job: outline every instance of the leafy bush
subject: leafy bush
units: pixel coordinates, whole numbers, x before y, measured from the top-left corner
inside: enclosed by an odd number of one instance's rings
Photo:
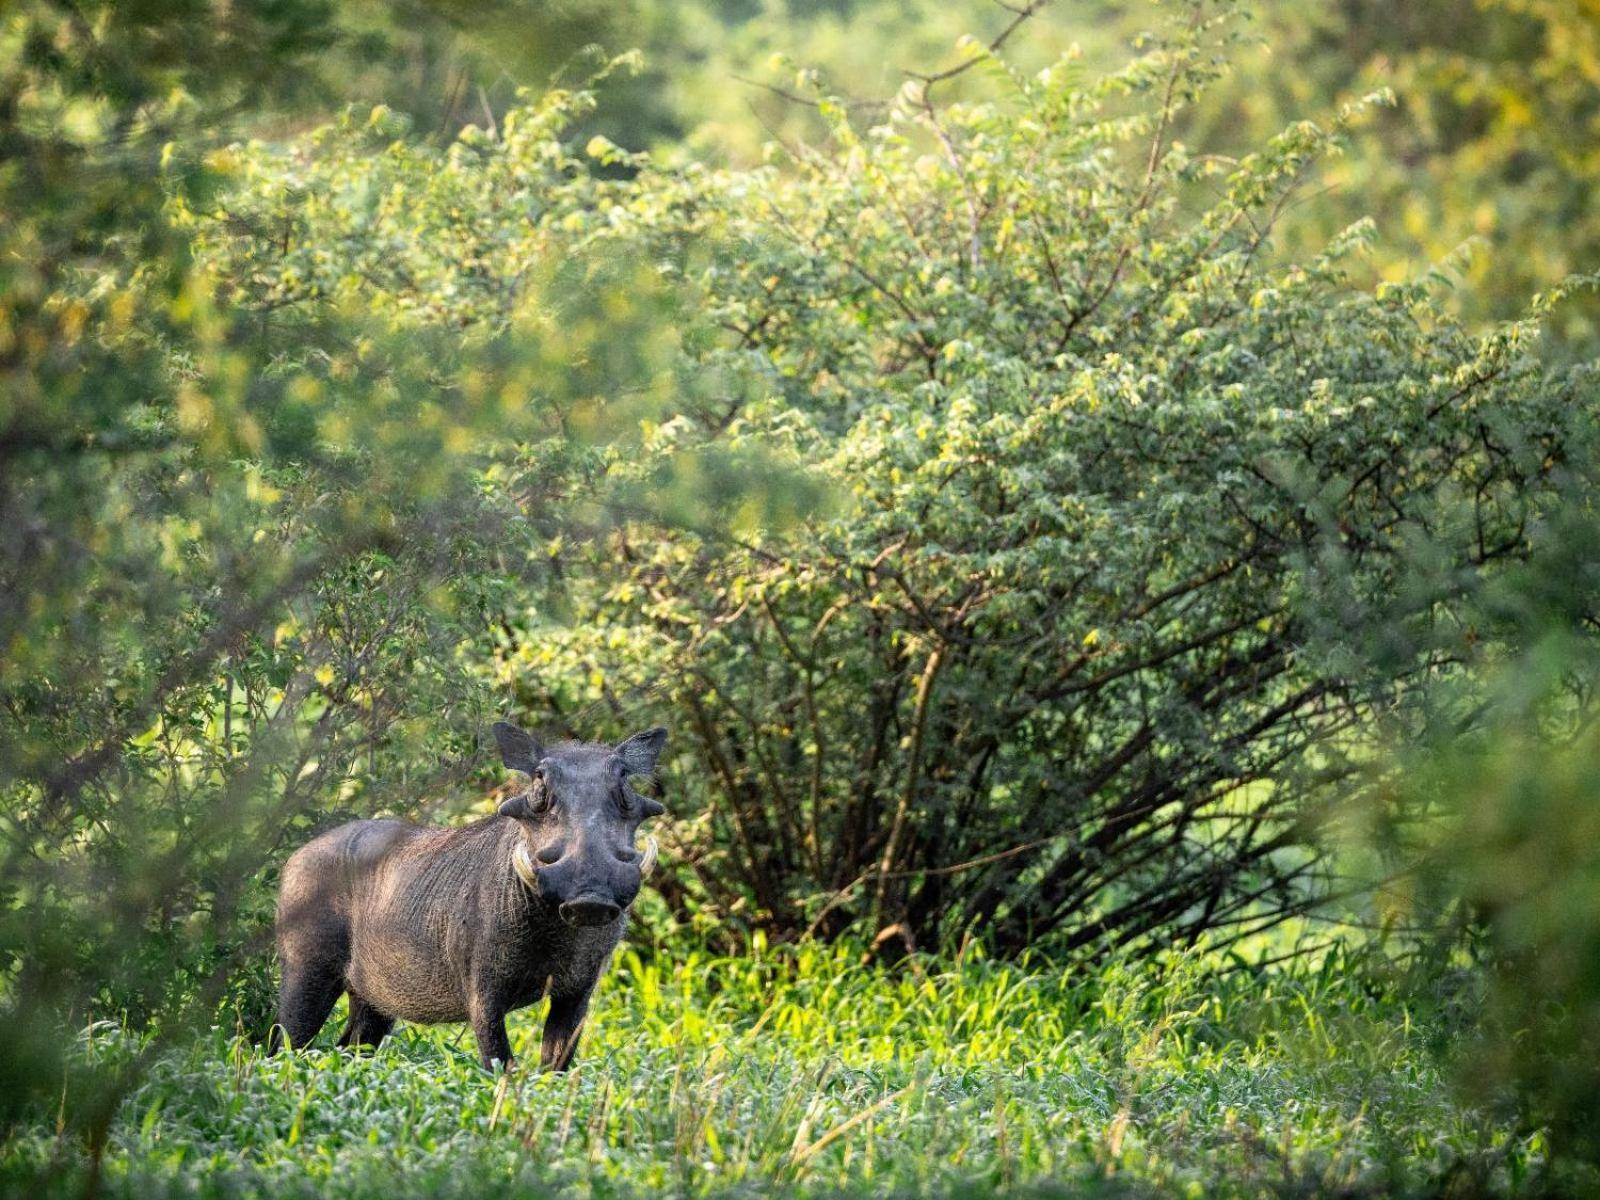
[[[1556,518],[1535,531],[1529,561],[1477,595],[1464,615],[1481,631],[1511,625],[1524,632],[1521,653],[1487,655],[1470,675],[1432,685],[1386,785],[1376,792],[1371,834],[1393,874],[1371,899],[1375,915],[1392,926],[1418,925],[1434,935],[1409,974],[1417,990],[1472,1009],[1470,1028],[1447,1048],[1459,1081],[1475,1102],[1509,1104],[1529,1127],[1545,1127],[1554,1157],[1600,1163],[1600,1068],[1600,784],[1600,730],[1594,719],[1600,665],[1594,633],[1600,624],[1600,526],[1595,519],[1590,469],[1571,479],[1572,498]]]
[[[1328,132],[1300,126],[1220,180],[1221,202],[1194,217],[1183,202],[1214,167],[1164,143],[1162,110],[1131,120],[1091,116],[1094,98],[1053,80],[1020,82],[1016,109],[906,110],[881,133],[805,165],[799,180],[730,180],[694,197],[723,252],[699,276],[713,322],[736,337],[700,358],[735,397],[702,424],[780,443],[827,475],[842,512],[818,515],[803,535],[756,537],[750,550],[635,538],[622,547],[635,570],[596,604],[597,636],[573,638],[575,652],[641,686],[660,678],[695,741],[689,779],[720,852],[695,856],[695,881],[725,912],[747,897],[761,922],[788,934],[861,916],[934,945],[974,932],[1009,953],[1049,936],[1067,949],[1233,934],[1294,911],[1321,870],[1313,848],[1326,789],[1350,778],[1349,732],[1438,658],[1395,656],[1381,677],[1356,673],[1349,647],[1409,616],[1396,592],[1414,543],[1468,495],[1478,501],[1472,527],[1439,528],[1433,551],[1468,573],[1517,555],[1542,474],[1562,455],[1575,408],[1572,388],[1540,369],[1518,327],[1475,338],[1436,319],[1427,285],[1342,294],[1333,256],[1280,271],[1255,265],[1260,242]],[[1186,94],[1197,66],[1180,44],[1107,85]],[[606,649],[620,624],[660,648],[642,672]],[[1130,131],[1148,137],[1149,154],[1119,152]]]
[[[1443,781],[1454,790],[1445,877],[1453,881],[1481,935],[1489,983],[1485,1019],[1459,1053],[1463,1080],[1479,1098],[1514,1087],[1529,1123],[1550,1127],[1554,1152],[1600,1163],[1600,926],[1600,784],[1600,738],[1590,720],[1579,738],[1561,747],[1539,737],[1501,735],[1484,755],[1457,753]]]
[[[211,205],[227,172],[235,106],[286,107],[297,70],[331,37],[325,5],[27,5],[7,14],[0,53],[0,581],[0,1122],[8,1122],[39,1088],[60,1092],[64,1025],[93,1011],[169,1032],[213,1008],[238,965],[266,954],[274,865],[311,826],[354,808],[412,810],[476,772],[479,733],[495,711],[488,675],[463,649],[505,608],[504,588],[539,564],[527,511],[549,515],[555,499],[513,505],[481,484],[496,445],[547,426],[546,397],[565,398],[564,419],[585,411],[586,394],[507,335],[462,342],[439,332],[398,337],[357,311],[326,309],[294,323],[231,304],[226,283],[196,264],[180,214]],[[114,1088],[100,1106],[73,1110],[90,1125],[108,1119]],[[537,367],[545,391],[534,397],[524,381]],[[604,364],[612,381],[629,377],[616,358]],[[265,1008],[259,991],[245,999],[253,1019]],[[565,344],[581,358],[581,332]]]
[[[603,497],[626,512],[631,487],[716,478],[718,453],[747,451],[804,471],[823,496],[790,525],[735,508],[723,533],[638,522],[558,550],[560,623],[529,613],[501,671],[537,713],[588,735],[595,710],[651,705],[678,728],[672,790],[682,823],[667,895],[713,928],[838,932],[859,922],[901,944],[951,945],[974,933],[1003,954],[1041,943],[1083,952],[1248,935],[1303,909],[1330,891],[1318,830],[1371,754],[1360,733],[1375,711],[1405,702],[1416,682],[1473,652],[1471,631],[1434,637],[1455,596],[1524,554],[1553,472],[1587,433],[1582,377],[1540,363],[1535,319],[1473,335],[1439,313],[1440,274],[1364,294],[1344,285],[1341,265],[1370,232],[1360,225],[1307,262],[1274,266],[1263,251],[1278,221],[1361,110],[1293,127],[1239,162],[1193,152],[1171,136],[1180,114],[1216,74],[1227,22],[1195,4],[1188,20],[1117,74],[1085,84],[1070,60],[1026,76],[973,46],[969,66],[994,74],[1002,101],[942,106],[939,79],[912,80],[878,127],[858,135],[837,100],[818,98],[832,141],[755,171],[664,170],[598,142],[590,156],[636,175],[607,183],[562,157],[559,171],[525,172],[527,127],[555,136],[547,108],[519,116],[501,140],[477,132],[446,154],[401,146],[374,155],[348,128],[292,152],[256,151],[248,228],[286,229],[324,256],[314,275],[258,237],[214,240],[216,268],[268,303],[292,271],[297,302],[319,301],[405,222],[448,224],[451,233],[413,274],[452,299],[431,313],[407,278],[366,278],[369,304],[418,329],[451,319],[496,329],[524,281],[553,261],[647,260],[679,295],[679,416],[646,427],[644,445],[602,453]],[[357,231],[304,181],[349,179],[385,206]],[[482,197],[468,221],[451,218],[456,196]],[[1437,588],[1406,588],[1424,559]]]

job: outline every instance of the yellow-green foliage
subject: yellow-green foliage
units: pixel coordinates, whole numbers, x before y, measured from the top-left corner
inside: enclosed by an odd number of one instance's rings
[[[1271,234],[1365,115],[1364,103],[1292,124],[1237,161],[1194,154],[1175,134],[1209,103],[1235,23],[1228,7],[1198,4],[1114,73],[1087,79],[1070,59],[1031,72],[974,48],[990,99],[952,103],[942,81],[913,81],[861,131],[843,100],[818,92],[828,143],[762,167],[661,166],[592,138],[581,156],[562,144],[564,114],[590,111],[586,95],[558,95],[439,148],[399,139],[387,113],[343,121],[292,147],[249,146],[219,212],[191,214],[206,261],[246,304],[293,318],[360,299],[396,329],[560,339],[575,307],[616,308],[615,337],[639,342],[615,264],[644,269],[673,304],[670,366],[654,379],[664,417],[570,466],[540,446],[499,465],[490,486],[511,501],[532,482],[623,517],[605,536],[550,542],[561,585],[509,622],[498,671],[528,707],[588,738],[596,712],[650,709],[672,724],[679,869],[667,883],[674,907],[731,938],[751,926],[785,937],[862,925],[916,945],[953,947],[974,932],[1002,952],[1160,945],[1277,922],[1329,890],[1317,829],[1361,771],[1350,753],[1373,712],[1411,703],[1415,677],[1480,652],[1464,630],[1435,637],[1440,615],[1529,549],[1533,521],[1560,504],[1556,467],[1584,458],[1592,427],[1583,371],[1551,368],[1538,355],[1547,296],[1523,320],[1476,332],[1450,317],[1437,273],[1360,290],[1348,266],[1373,237],[1362,223],[1295,263],[1270,254]],[[803,478],[784,514],[777,487],[734,488],[758,464]]]
[[[1226,4],[1053,4],[989,53],[1016,13],[919,2],[403,6],[22,0],[0,15],[0,1121],[11,1178],[82,1189],[85,1147],[125,1189],[316,1189],[347,1165],[361,1190],[544,1183],[700,1190],[725,1177],[844,1186],[873,1163],[893,1187],[1064,1177],[1188,1188],[1404,1183],[1401,1158],[1515,1186],[1552,1129],[1557,1147],[1591,1153],[1593,1041],[1593,858],[1581,853],[1589,753],[1589,672],[1562,677],[1562,729],[1534,722],[1450,765],[1453,737],[1494,733],[1485,683],[1558,626],[1572,667],[1594,633],[1594,374],[1582,298],[1523,295],[1593,261],[1594,23],[1581,0],[1415,5],[1270,3],[1252,28]],[[372,1062],[259,1061],[229,1030],[183,1045],[222,1008],[257,1033],[271,1016],[270,910],[276,864],[316,826],[358,813],[457,818],[482,798],[482,728],[505,712],[588,738],[656,714],[673,724],[668,865],[640,923],[685,934],[615,978],[585,1073],[496,1098],[436,1034],[411,1038]],[[1485,1105],[1519,1087],[1524,1107],[1485,1125],[1444,1098],[1396,998],[1302,974],[1235,992],[1216,974],[1124,974],[1123,953],[1246,938],[1351,887],[1323,832],[1361,797],[1397,828],[1401,876],[1371,905],[1383,934],[1402,919],[1453,935],[1424,982],[1466,1010],[1481,996],[1441,966],[1483,965]],[[885,951],[1052,952],[1028,970],[914,956],[904,976],[852,973],[842,950],[687,960],[692,950],[855,930]],[[527,78],[546,49],[637,34],[652,62],[582,56],[596,89]],[[798,41],[753,117],[731,70]],[[1449,730],[1412,791],[1382,742]],[[1433,266],[1474,231],[1492,253]],[[259,1151],[242,1176],[213,1169],[242,1146]],[[1429,1044],[1464,1045],[1442,1015]]]
[[[1542,1142],[1485,1128],[1480,1113],[1453,1105],[1425,1046],[1448,1026],[1414,1016],[1401,999],[1360,983],[1361,963],[1339,955],[1261,976],[1239,962],[1185,957],[1136,968],[1109,964],[1092,975],[986,961],[974,951],[951,963],[919,959],[888,973],[858,965],[859,947],[765,949],[759,941],[737,958],[626,956],[602,986],[577,1069],[567,1077],[517,1073],[495,1085],[455,1030],[403,1030],[371,1057],[324,1049],[269,1060],[224,1028],[154,1062],[111,1121],[101,1175],[108,1195],[373,1197],[401,1192],[467,1197],[934,1193],[977,1196],[1045,1184],[1075,1195],[1267,1196],[1344,1190],[1348,1195],[1422,1193],[1448,1178],[1511,1189],[1539,1173]],[[0,1149],[0,1181],[50,1197],[83,1186],[82,1152],[41,1129]],[[104,1024],[84,1033],[73,1058],[116,1062],[136,1051],[138,1035]],[[537,1045],[532,1014],[512,1023],[513,1046]]]

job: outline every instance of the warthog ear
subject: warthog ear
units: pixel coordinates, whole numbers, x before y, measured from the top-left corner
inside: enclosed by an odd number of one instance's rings
[[[654,771],[657,760],[667,738],[667,730],[662,727],[658,727],[633,735],[615,747],[615,751],[622,760],[624,773],[630,775],[651,775]]]
[[[531,735],[512,724],[498,721],[492,728],[506,768],[532,775],[538,762],[544,757],[544,749]]]

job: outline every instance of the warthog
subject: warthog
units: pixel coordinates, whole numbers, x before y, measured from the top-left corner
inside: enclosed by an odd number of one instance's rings
[[[656,860],[653,838],[641,855],[634,844],[639,823],[664,811],[658,802],[633,790],[629,779],[652,774],[667,733],[658,727],[614,745],[568,743],[545,748],[523,730],[501,722],[493,727],[505,767],[529,776],[530,789],[503,802],[496,815],[459,828],[427,828],[396,820],[360,820],[323,833],[294,854],[282,870],[276,928],[282,975],[278,1024],[272,1040],[302,1047],[320,1031],[342,990],[349,993],[349,1021],[339,1045],[377,1046],[399,1019],[421,1023],[470,1021],[485,1067],[508,1066],[512,1059],[504,1015],[548,996],[551,1002],[542,1037],[541,1067],[564,1070],[573,1058],[592,991],[626,927],[627,911]]]

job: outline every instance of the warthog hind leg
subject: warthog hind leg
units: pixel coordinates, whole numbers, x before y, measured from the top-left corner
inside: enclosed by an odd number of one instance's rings
[[[378,1047],[394,1026],[394,1019],[382,1013],[352,990],[349,994],[349,1019],[339,1041],[340,1047]]]

